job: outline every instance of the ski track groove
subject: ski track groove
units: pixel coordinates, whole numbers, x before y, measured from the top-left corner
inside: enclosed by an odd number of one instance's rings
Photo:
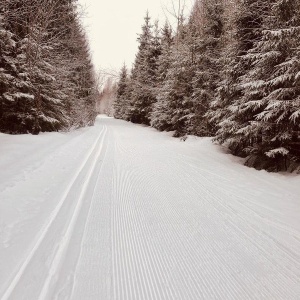
[[[46,299],[49,289],[49,287],[54,276],[58,273],[61,262],[64,256],[65,252],[69,245],[69,241],[73,232],[82,204],[83,200],[84,200],[84,196],[87,191],[88,185],[95,170],[96,162],[99,158],[102,151],[103,146],[103,142],[107,131],[107,127],[104,127],[104,132],[100,140],[100,146],[97,142],[98,148],[95,156],[94,163],[88,173],[84,183],[83,187],[77,200],[76,206],[71,219],[67,226],[66,232],[64,234],[61,241],[60,240],[59,248],[56,252],[55,256],[51,264],[50,270],[42,289],[42,290],[39,296],[40,300]]]
[[[83,253],[83,241],[86,237],[87,233],[87,225],[90,218],[91,213],[91,209],[95,200],[96,188],[97,184],[100,179],[101,170],[102,170],[103,163],[106,157],[108,147],[106,147],[105,152],[103,155],[103,157],[101,165],[99,170],[97,174],[96,184],[93,190],[92,196],[87,215],[85,225],[84,223],[84,228],[81,242],[80,247],[80,251],[79,255],[75,268],[74,275],[77,272],[79,263],[82,259]],[[71,294],[70,299],[74,298],[73,297],[75,284],[76,284],[76,278],[74,278],[74,283],[72,286]],[[100,154],[102,149],[100,149],[99,154]],[[104,138],[103,136],[103,142],[104,140],[105,136]]]
[[[253,215],[266,223],[274,225],[277,229],[280,229],[285,231],[290,234],[291,232],[296,236],[298,235],[296,230],[294,230],[286,226],[276,226],[279,224],[271,220],[265,218],[267,217],[263,217],[255,211],[250,208],[244,203],[239,202],[235,199],[237,198],[244,201],[251,202],[251,200],[246,199],[239,196],[232,199],[232,200],[239,205],[243,206],[243,207],[247,210],[242,212],[244,213],[248,211],[252,211],[248,213],[247,212],[248,217],[253,217]],[[196,176],[201,176],[201,180],[205,181],[210,184],[212,182],[198,172]],[[225,205],[223,202],[222,204],[228,211],[230,210],[234,212],[235,212],[234,208],[233,208],[229,205]],[[218,190],[222,190],[222,193],[224,193],[228,194],[228,190],[227,192],[226,189],[219,186],[217,188]],[[221,204],[220,197],[219,199],[219,203]],[[207,184],[203,186],[207,187]],[[190,166],[191,168],[194,166]],[[208,192],[212,193],[211,191]],[[190,177],[193,178],[193,176]]]
[[[153,257],[153,252],[151,256],[151,254],[147,256],[152,257]],[[143,223],[140,224],[143,225]],[[136,228],[138,228],[137,225]],[[155,299],[157,299],[156,297]],[[142,176],[141,175],[141,177],[142,177]],[[145,228],[144,229],[145,231]]]
[[[189,286],[189,284],[190,283],[186,282],[187,286]],[[189,271],[190,271],[188,268],[186,269]],[[141,178],[143,177],[142,175]],[[187,272],[190,273],[192,272]],[[169,236],[169,238],[170,238],[170,237]],[[179,255],[179,257],[180,257],[180,256]]]
[[[300,234],[295,230],[290,227],[286,226],[286,224],[282,223],[282,226],[280,221],[275,222],[271,220],[266,217],[261,216],[258,212],[250,208],[246,203],[250,203],[255,204],[255,205],[268,210],[276,213],[277,211],[258,202],[255,202],[248,198],[243,197],[240,195],[230,193],[228,190],[221,186],[217,186],[217,189],[222,190],[222,193],[224,193],[229,196],[233,196],[233,201],[239,205],[243,206],[246,210],[247,211],[251,210],[251,212],[265,222],[271,224],[277,228],[286,231],[287,234],[293,233],[294,234],[300,239]],[[202,170],[203,172],[202,173],[191,163],[186,162],[186,163],[191,171],[192,169],[196,176],[201,176],[202,180],[204,178],[206,182],[210,182],[206,177],[205,178],[203,173],[213,175],[213,180],[217,177],[223,181],[230,183],[230,182],[226,177],[218,175],[207,170]],[[238,192],[238,188],[237,190],[234,186],[231,186],[231,191],[235,191]],[[188,156],[180,154],[180,156],[187,158],[189,158]],[[265,181],[266,185],[270,182]],[[189,176],[191,176],[190,173]],[[252,194],[249,195],[252,196]]]
[[[136,256],[136,257],[139,262],[138,266],[139,264],[141,266],[145,266],[146,262],[145,261],[145,256],[143,251],[143,247],[141,247],[141,242],[139,239],[133,238],[132,240],[134,244],[133,245],[133,249],[137,249]],[[127,223],[127,228],[125,225],[125,229],[127,229],[129,225],[134,228],[138,228],[136,224],[134,223],[135,221],[134,219],[128,224],[125,217],[125,221],[123,221],[123,217],[120,217],[125,215],[121,210],[122,210],[123,205],[120,205],[120,209],[121,212],[119,216],[119,228],[123,228],[123,232],[125,231],[125,235],[124,233],[123,236],[127,235],[127,231],[128,230],[124,230],[123,226],[123,222]],[[143,281],[142,283],[141,281],[141,285],[143,296],[144,298],[148,294],[147,287],[149,283],[147,281]],[[125,198],[121,196],[124,194],[120,194],[120,204],[124,204],[123,200]],[[148,278],[149,274],[148,272],[147,276],[141,276],[142,279],[147,278]],[[121,189],[120,186],[116,188],[118,189],[119,187],[121,192],[124,185]],[[119,181],[119,184],[123,183],[123,181]],[[130,214],[130,211],[126,214],[127,215]],[[124,251],[120,248],[120,252]],[[131,195],[135,195],[132,192]],[[136,234],[137,237],[140,234]],[[126,268],[126,266],[123,267]],[[145,269],[148,270],[148,268]]]
[[[160,268],[158,267],[159,265],[159,255],[158,258],[156,254],[153,253],[149,255],[148,253],[146,257],[150,257],[150,259],[154,257],[156,258],[156,256],[157,258],[158,262],[158,266],[156,268]],[[140,221],[140,226],[143,226],[144,224],[144,222]],[[145,209],[140,209],[139,212],[141,212]],[[150,235],[149,234],[148,231],[146,236]],[[163,270],[161,273],[162,274],[164,274]],[[137,226],[134,227],[137,228],[138,228],[138,224]],[[154,270],[153,272],[156,272],[155,268]],[[146,229],[144,228],[143,228],[144,230]],[[162,296],[163,295],[159,296],[162,297]],[[141,178],[143,177],[142,175]],[[140,235],[142,236],[141,233]],[[157,271],[158,272],[161,270]],[[142,247],[141,249],[143,249]]]
[[[135,252],[135,244],[133,243],[134,239],[134,235],[130,234],[130,230],[127,231],[126,230],[124,236],[126,236],[127,243],[126,246],[126,254],[125,256],[127,261],[126,262],[128,266],[129,267],[126,267],[127,272],[126,277],[127,275],[127,280],[126,285],[130,286],[129,287],[129,290],[126,296],[126,299],[136,299],[136,292],[135,294],[133,283],[138,280],[137,279],[135,275],[135,271],[132,275],[135,277],[130,280],[130,275],[129,270],[137,270],[137,266],[135,263],[130,251],[128,250],[132,250]],[[124,221],[126,226],[125,228],[131,227],[133,223],[132,216],[132,211],[128,209],[128,204],[126,201],[127,210],[127,214]],[[130,188],[129,184],[125,185],[125,189],[120,188],[120,193],[119,197],[122,195],[126,196],[130,194],[129,190],[130,192],[129,186]],[[120,176],[119,185],[115,187],[117,191],[119,187],[122,187],[120,182],[126,183],[127,181],[124,173],[124,176]],[[139,257],[137,253],[135,253],[135,257]],[[118,171],[118,174],[120,174],[120,171]],[[128,197],[124,197],[125,199]],[[124,183],[123,186],[124,188]]]
[[[262,250],[264,255],[265,259],[270,260],[268,261],[272,262],[268,257],[268,255],[265,255],[264,250],[264,249],[259,246],[254,240],[249,237],[249,235],[247,235],[244,231],[239,228],[234,224],[230,221],[228,219],[228,221],[234,229],[238,232],[239,232],[247,239],[256,247],[260,250]],[[253,280],[255,280],[254,276],[252,279]],[[216,198],[215,200],[217,200]],[[214,204],[213,202],[212,204]],[[222,218],[222,215],[221,216]],[[246,245],[245,246],[246,248]]]
[[[68,277],[72,277],[72,284],[67,294],[62,295],[56,294],[55,300],[62,299],[74,299],[79,295],[79,299],[94,299],[93,295],[97,295],[104,285],[109,290],[110,286],[109,277],[106,277],[107,273],[107,263],[111,259],[106,246],[110,244],[99,243],[99,233],[103,239],[110,240],[109,231],[99,232],[99,227],[104,229],[103,225],[107,225],[107,221],[110,220],[109,209],[110,211],[110,197],[101,198],[103,189],[109,190],[109,181],[102,171],[107,162],[107,158],[109,143],[104,141],[110,140],[107,133],[103,138],[102,149],[99,153],[99,159],[96,159],[93,181],[89,184],[91,188],[85,197],[86,199],[84,208],[88,208],[81,215],[78,221],[77,227],[83,228],[80,240],[67,252],[71,255],[74,251],[74,247],[78,247],[78,252],[77,261],[71,260],[72,265],[75,263],[75,267],[71,266]],[[83,292],[80,282],[86,281]],[[105,245],[105,251],[101,251],[104,245]],[[102,214],[108,212],[107,216]],[[105,265],[102,264],[105,259]],[[97,248],[94,247],[97,243]],[[56,287],[54,291],[58,289]],[[110,228],[106,226],[105,228]],[[49,298],[54,299],[53,297]]]
[[[1,298],[1,300],[8,300],[11,295],[21,279],[26,269],[29,264],[34,258],[34,256],[47,235],[47,234],[59,213],[63,205],[66,200],[68,195],[80,174],[86,165],[90,158],[94,153],[97,145],[102,137],[105,130],[105,128],[103,128],[97,138],[91,149],[86,156],[77,170],[64,192],[59,202],[50,215],[49,219],[42,228],[38,234],[34,245],[26,256],[25,259],[14,276]]]
[[[271,240],[271,241],[276,243],[276,239],[273,238],[268,234],[261,230],[257,230],[255,227],[255,225],[251,225],[251,229],[255,231],[256,234],[263,234],[265,237],[265,239]],[[293,263],[297,263],[297,261],[291,256],[289,252],[288,253],[285,249],[281,249],[281,253],[282,252],[292,260],[293,260]],[[220,205],[222,205],[228,212],[230,209],[230,207],[222,202],[222,204],[220,198],[216,198]],[[252,240],[253,244],[254,244],[261,250],[265,252],[265,250],[260,246]],[[202,176],[202,180],[208,182],[208,180],[203,177]],[[268,253],[265,253],[267,258],[269,257]],[[237,230],[241,230],[242,229],[236,228]],[[244,210],[244,212],[248,212],[246,211]],[[285,269],[284,265],[283,268]],[[260,217],[259,214],[258,217]],[[245,232],[242,233],[245,234]],[[242,219],[244,219],[243,217]],[[296,284],[296,281],[295,282]]]
[[[118,171],[117,173],[122,175],[119,176],[118,185],[115,189],[117,191],[121,191],[117,197],[120,201],[120,208],[121,212],[119,217],[120,223],[119,225],[121,228],[123,223],[126,229],[131,227],[136,228],[138,227],[134,225],[134,220],[132,211],[129,207],[128,203],[124,201],[128,192],[127,192],[129,185],[125,185],[124,183],[127,182],[125,175],[125,173],[123,178],[123,172]],[[135,249],[139,249],[137,253],[135,253],[136,261],[139,261],[139,265],[143,265],[148,262],[145,262],[145,256],[143,252],[143,247],[140,247],[140,241],[138,241],[134,238],[129,238],[130,230],[126,230],[125,231],[123,227],[123,236],[125,237],[125,241],[121,238],[123,242],[120,252],[126,252],[124,262],[123,268],[127,270],[133,268],[132,264],[129,264],[128,256],[131,257],[128,250],[131,248],[135,251]],[[126,293],[126,299],[133,299],[130,297],[135,297],[130,290],[130,294]],[[147,293],[147,285],[151,284],[153,283],[149,283],[143,282],[144,289],[145,289]],[[128,282],[129,278],[129,274],[127,272],[127,281],[126,285],[131,286],[130,281]],[[130,241],[134,241],[134,246],[132,247]],[[127,240],[126,244],[123,243]],[[145,295],[143,292],[143,298]],[[152,290],[150,287],[150,292]],[[144,276],[141,277],[144,278]]]
[[[272,260],[269,257],[268,252],[267,254],[264,248],[263,248],[257,243],[252,239],[250,237],[248,233],[248,235],[243,231],[236,225],[231,221],[228,220],[233,228],[238,232],[239,232],[243,235],[245,239],[249,240],[253,245],[259,249],[264,256],[266,260],[270,261],[272,265],[273,264],[274,264]],[[202,191],[206,191],[207,194],[209,194],[213,195],[215,193],[213,193],[207,189],[207,186],[211,186],[211,184],[203,184],[202,182],[210,183],[199,171],[197,176],[201,176],[201,180],[200,180],[196,182],[195,181],[194,177],[189,174],[186,174],[190,176],[190,180],[194,181],[194,182],[202,185]],[[215,196],[214,197],[214,201],[209,204],[211,204],[215,206],[217,212],[219,211],[217,206],[216,205],[216,201],[218,205],[222,205],[225,209],[227,215],[231,215],[227,212],[232,210],[222,202],[221,199]],[[283,292],[282,289],[278,291],[277,292],[277,296],[284,297],[286,296],[286,292]],[[281,281],[278,277],[276,280],[277,285],[274,286],[278,287],[282,285]],[[252,227],[252,230],[255,230],[255,233],[259,234],[261,232],[259,232]],[[294,283],[297,283],[297,279],[294,279]],[[283,273],[281,271],[280,274],[285,277]],[[256,280],[253,276],[253,280],[255,281]],[[295,294],[291,296],[296,296]],[[221,216],[223,215],[218,214]],[[289,279],[291,280],[290,276]],[[209,199],[209,197],[206,198]],[[237,217],[239,216],[234,216]]]
[[[151,258],[152,256],[152,258],[157,256],[154,255],[154,253],[152,253],[149,255],[147,256]],[[141,222],[141,226],[142,225],[145,223]],[[143,178],[143,176],[140,176],[140,178]],[[157,267],[155,268],[160,268],[158,267]],[[161,273],[164,274],[164,272]],[[158,294],[155,295],[158,296]],[[194,295],[192,296],[197,296],[195,295]],[[157,298],[156,298],[154,299],[159,299]],[[142,211],[141,209],[140,211]],[[155,273],[155,270],[154,271]]]
[[[181,245],[185,247],[185,250],[186,256],[182,258],[183,263],[186,258],[192,259],[194,258],[190,257],[190,253],[195,253],[198,249],[199,248],[194,248],[191,244],[187,243],[187,240],[184,240],[185,244]],[[196,282],[196,280],[201,279],[202,282],[206,282],[206,280],[204,279],[208,278],[208,282],[204,285],[210,290],[208,290],[209,295],[213,295],[214,293],[214,291],[209,288],[209,282],[214,279],[213,278],[215,274],[212,275],[212,278],[209,276],[202,278],[202,274],[197,271],[196,273],[197,277],[194,278],[194,282]],[[205,243],[204,246],[200,245],[205,249],[205,251],[201,251],[201,253],[210,253],[211,251],[211,249],[207,248],[205,248]],[[186,264],[185,269],[187,269],[189,274],[193,274],[192,270],[187,266]],[[180,216],[178,213],[177,218],[178,219],[180,220]],[[217,294],[216,294],[215,296],[221,296]],[[193,295],[196,296],[198,295]]]

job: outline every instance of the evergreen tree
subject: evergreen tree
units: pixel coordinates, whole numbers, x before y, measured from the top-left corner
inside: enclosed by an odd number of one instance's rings
[[[75,2],[71,0],[58,1],[36,0],[10,0],[1,3],[1,34],[4,42],[1,46],[1,87],[0,105],[1,113],[0,130],[4,132],[17,133],[29,133],[37,134],[41,131],[52,131],[73,126],[76,116],[72,112],[77,111],[81,118],[81,122],[76,126],[82,126],[88,123],[93,123],[95,116],[95,100],[92,95],[94,84],[93,72],[89,57],[87,45],[77,18]],[[9,84],[5,84],[5,77],[11,76]],[[74,80],[76,75],[80,76],[80,80]],[[82,66],[80,71],[78,65]]]
[[[262,33],[262,39],[256,42],[254,47],[246,57],[251,63],[251,72],[245,76],[243,81],[244,93],[238,108],[247,117],[247,123],[242,124],[236,134],[243,142],[243,150],[249,157],[247,164],[259,168],[266,168],[273,171],[284,170],[295,163],[300,164],[300,128],[299,124],[300,116],[300,91],[298,75],[300,71],[299,53],[300,41],[300,6],[299,1],[291,0],[287,1],[277,0],[270,3],[270,12],[264,20],[264,29]]]
[[[174,136],[182,136],[188,133],[188,127],[192,118],[191,109],[193,104],[191,100],[192,98],[192,85],[191,81],[194,75],[193,52],[192,52],[188,42],[189,36],[188,27],[181,21],[180,26],[180,30],[177,32],[176,41],[171,49],[170,61],[170,65],[165,76],[163,84],[159,90],[157,109],[160,109],[161,114],[159,123],[157,125],[162,124],[161,129],[175,131]],[[165,120],[161,118],[165,116]]]
[[[263,27],[262,22],[268,9],[268,4],[259,0],[241,0],[232,5],[228,2],[225,13],[226,18],[224,34],[222,38],[223,47],[221,64],[222,68],[221,77],[218,86],[216,96],[216,100],[211,103],[211,109],[208,111],[207,116],[212,124],[215,124],[218,128],[215,139],[221,143],[226,143],[229,148],[234,154],[241,155],[246,155],[243,152],[243,141],[234,134],[241,128],[243,122],[247,122],[247,116],[242,113],[238,108],[243,95],[244,89],[241,83],[248,74],[251,68],[251,62],[246,58],[256,42],[261,39],[262,31]]]
[[[190,42],[193,53],[193,63],[196,64],[196,70],[192,80],[193,84],[193,112],[194,116],[191,122],[191,133],[202,136],[210,136],[214,134],[214,127],[207,120],[205,115],[210,105],[214,101],[216,87],[219,83],[221,70],[220,65],[220,58],[221,46],[220,42],[223,31],[223,1],[219,0],[206,0],[204,1],[196,1],[189,21],[189,29],[191,36],[191,42]]]
[[[8,23],[8,15],[7,17],[8,9],[8,1],[3,1],[0,5],[0,131],[4,131],[10,127],[14,131],[14,111],[16,107],[15,98],[18,91],[18,86],[26,86],[26,82],[22,78],[18,76],[19,73],[17,61],[15,53],[17,46],[16,38],[9,28],[6,24]]]
[[[125,119],[126,103],[126,92],[128,77],[128,73],[126,65],[124,64],[120,72],[119,79],[117,87],[117,91],[116,98],[114,105],[114,117],[118,119]]]
[[[167,113],[167,101],[165,101],[164,92],[166,88],[164,85],[167,75],[169,69],[171,64],[171,57],[173,41],[172,32],[171,26],[166,22],[162,29],[161,40],[161,49],[160,54],[158,59],[157,76],[157,87],[155,93],[156,97],[156,101],[153,107],[153,110],[151,116],[151,126],[152,126],[160,130],[167,130],[170,125],[169,115]]]
[[[138,39],[139,43],[139,47],[132,72],[131,83],[132,81],[132,100],[128,112],[128,116],[131,122],[140,123],[148,125],[150,124],[150,115],[152,111],[152,106],[156,100],[153,88],[155,87],[156,79],[157,60],[159,53],[157,45],[157,39],[154,39],[152,31],[152,26],[150,22],[150,18],[148,12],[147,12],[144,25],[142,27],[142,33],[140,34]]]
[[[132,114],[131,113],[134,106],[133,95],[133,89],[134,85],[133,84],[132,73],[129,73],[126,80],[126,85],[124,93],[124,106],[122,111],[123,115],[123,119],[127,121],[131,121]]]
[[[74,127],[81,127],[87,125],[93,125],[96,115],[96,95],[97,95],[95,79],[95,74],[91,60],[86,36],[82,30],[81,26],[77,19],[76,22],[73,26],[71,34],[70,42],[68,46],[69,58],[73,61],[70,61],[68,73],[69,88],[72,96],[69,100],[71,102],[69,111],[71,118],[70,125]]]

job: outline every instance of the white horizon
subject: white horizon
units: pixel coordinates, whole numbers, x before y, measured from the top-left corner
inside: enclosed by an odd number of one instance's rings
[[[151,2],[143,0],[111,1],[106,2],[94,0],[79,0],[78,2],[84,9],[85,13],[82,19],[89,41],[92,58],[96,71],[118,72],[124,63],[131,69],[138,48],[137,37],[141,30],[147,10],[148,10],[153,24],[157,18],[162,26],[167,18],[171,24],[176,22],[171,13],[173,9],[172,5],[178,7],[179,0],[174,1],[162,0],[152,0]],[[193,0],[185,0],[186,12],[192,7]]]

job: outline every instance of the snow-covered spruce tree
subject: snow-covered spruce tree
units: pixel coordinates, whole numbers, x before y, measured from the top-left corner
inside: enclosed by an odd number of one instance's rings
[[[0,130],[4,132],[18,132],[22,126],[19,121],[16,112],[20,103],[33,100],[33,95],[28,93],[28,83],[26,80],[26,74],[23,75],[18,60],[18,38],[16,34],[13,17],[17,18],[16,15],[12,9],[12,1],[6,1],[0,2],[0,7],[1,13],[0,18],[0,33],[1,37],[0,41],[1,45],[0,68],[0,81],[1,88],[0,99]]]
[[[69,46],[69,52],[71,55],[72,63],[70,61],[69,80],[73,85],[72,93],[74,98],[70,100],[70,106],[71,126],[76,128],[88,125],[93,125],[96,117],[96,99],[97,95],[96,86],[95,74],[90,55],[87,39],[77,19],[73,27],[74,31],[71,37],[72,42]]]
[[[134,87],[132,77],[132,70],[128,75],[127,77],[125,90],[124,93],[124,105],[122,109],[123,119],[127,121],[131,121],[132,113],[132,109],[134,108],[133,87]]]
[[[249,156],[247,165],[274,171],[299,168],[300,164],[300,64],[299,56],[300,42],[300,3],[296,0],[275,0],[270,2],[270,12],[264,20],[264,27],[262,39],[256,42],[254,47],[245,58],[252,62],[252,70],[244,77],[243,84],[244,90],[242,100],[238,108],[242,113],[248,117],[248,122],[243,124],[235,134],[242,137],[245,153]]]
[[[220,52],[219,42],[222,31],[222,3],[216,0],[203,2],[196,1],[188,22],[187,24],[183,24],[183,17],[179,18],[179,24],[175,38],[176,42],[171,51],[167,48],[166,55],[162,55],[160,59],[167,66],[164,72],[163,83],[160,88],[157,96],[158,100],[154,107],[153,118],[152,123],[154,127],[164,130],[175,130],[175,136],[180,136],[188,133],[200,135],[211,135],[212,131],[204,115],[208,111],[209,103],[213,101],[214,91],[218,81],[219,68],[218,63]]]
[[[162,43],[161,39],[162,39],[161,33],[161,29],[159,26],[159,22],[157,19],[154,23],[153,30],[153,37],[152,41],[150,45],[150,49],[152,61],[151,67],[152,65],[154,70],[153,81],[153,85],[154,89],[156,89],[158,85],[158,77],[159,59],[160,55],[161,57],[162,51]]]
[[[195,66],[193,62],[193,52],[191,49],[189,41],[190,37],[189,35],[188,26],[184,24],[181,17],[181,22],[175,37],[174,36],[175,42],[171,49],[170,61],[170,65],[168,69],[163,83],[159,90],[158,99],[162,106],[161,111],[164,110],[163,115],[167,118],[159,121],[163,124],[165,130],[170,130],[175,131],[174,136],[182,136],[188,133],[189,124],[193,114],[191,113],[193,104],[192,99],[192,79],[195,73]]]
[[[151,126],[159,130],[167,130],[170,125],[170,115],[167,114],[167,102],[165,101],[164,92],[166,88],[164,85],[171,62],[171,53],[172,53],[171,49],[173,44],[172,29],[167,21],[162,29],[161,38],[161,52],[158,59],[157,64],[158,64],[157,71],[157,85],[155,93],[156,97],[156,101],[153,107],[153,110],[151,114]]]
[[[138,39],[139,43],[139,47],[132,71],[131,81],[132,89],[132,99],[131,99],[128,111],[128,117],[131,122],[149,125],[150,123],[150,115],[152,111],[152,106],[156,99],[154,91],[154,88],[156,84],[156,73],[157,65],[156,61],[159,54],[156,43],[157,41],[154,37],[152,31],[152,26],[150,22],[150,18],[148,12],[147,12],[144,25],[142,27],[142,33],[140,34]]]
[[[74,89],[82,89],[83,85],[73,83],[71,75],[71,62],[78,58],[77,54],[70,56],[66,46],[66,40],[70,44],[71,36],[67,30],[73,28],[76,12],[73,1],[63,1],[11,0],[5,2],[3,27],[11,32],[15,41],[13,54],[7,56],[6,61],[15,61],[13,79],[2,95],[2,102],[4,98],[3,115],[0,129],[5,132],[16,133],[25,133],[29,132],[37,134],[40,130],[45,131],[51,131],[71,127],[72,115],[68,114],[68,108],[78,104],[74,100],[79,98],[74,96]],[[5,63],[6,69],[9,73],[8,63]],[[67,99],[72,99],[71,104]]]
[[[5,26],[13,31],[16,43],[14,54],[10,59],[15,59],[15,78],[5,94],[6,99],[9,99],[10,103],[5,105],[3,122],[5,122],[2,131],[14,133],[25,133],[29,132],[33,133],[37,133],[41,130],[55,130],[59,129],[59,124],[64,122],[64,115],[62,110],[61,101],[56,101],[57,96],[62,96],[60,90],[56,86],[54,75],[56,71],[51,62],[51,45],[46,41],[49,37],[48,25],[50,25],[51,13],[54,13],[55,4],[47,2],[43,3],[35,1],[18,1],[8,1],[5,12],[6,20]],[[48,110],[46,114],[44,112],[44,107]],[[54,95],[57,91],[59,95]]]
[[[16,37],[11,31],[8,25],[8,1],[2,1],[0,4],[0,131],[5,132],[9,127],[14,132],[14,118],[15,120],[14,112],[16,108],[16,104],[14,100],[14,96],[19,90],[18,86],[26,86],[26,82],[18,75],[20,73],[18,69],[17,60],[15,53],[16,45]]]
[[[238,109],[242,101],[244,89],[240,82],[249,74],[251,67],[251,62],[245,58],[248,53],[254,46],[255,42],[261,39],[262,33],[262,22],[268,10],[268,3],[260,0],[237,0],[232,3],[228,1],[224,8],[224,29],[221,38],[222,49],[220,62],[221,66],[220,79],[215,97],[215,101],[213,101],[207,115],[211,123],[217,125],[217,130],[215,140],[221,143],[225,143],[234,154],[245,156],[243,136],[235,134],[243,125],[248,122],[248,116]]]
[[[50,31],[59,37],[58,46],[54,52],[56,55],[59,54],[59,61],[54,65],[60,66],[61,82],[64,82],[63,86],[67,96],[64,102],[69,120],[67,127],[79,127],[93,124],[96,116],[96,101],[97,95],[96,84],[96,78],[92,63],[86,36],[79,19],[79,14],[77,6],[77,0],[64,0],[57,2],[56,16],[57,18]]]
[[[228,109],[231,104],[240,97],[239,78],[245,73],[246,69],[241,63],[240,59],[245,53],[245,45],[246,38],[242,33],[245,29],[240,25],[245,23],[243,22],[238,26],[241,15],[240,9],[242,4],[236,0],[235,3],[231,2],[227,2],[224,6],[223,23],[224,28],[220,43],[221,45],[221,52],[219,61],[220,65],[219,82],[216,89],[215,96],[215,100],[211,102],[206,116],[209,121],[217,130],[215,139],[221,143],[223,143],[229,137],[235,127],[234,117],[233,112]]]
[[[128,80],[128,71],[126,65],[124,64],[120,72],[117,88],[116,98],[114,104],[114,117],[118,119],[125,119],[125,113],[127,105],[126,91]]]
[[[194,115],[191,122],[189,131],[194,134],[202,136],[210,136],[214,134],[215,129],[213,125],[209,123],[205,115],[210,105],[214,100],[216,88],[220,80],[220,75],[221,71],[220,64],[221,44],[220,42],[223,31],[223,0],[206,0],[204,1],[196,0],[189,21],[189,30],[191,37],[190,46],[193,52],[193,63],[197,66],[192,80],[193,88],[193,93],[192,97],[193,105],[192,110]]]

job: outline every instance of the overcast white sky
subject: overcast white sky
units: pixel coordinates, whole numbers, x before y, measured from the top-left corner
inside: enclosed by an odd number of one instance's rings
[[[174,18],[169,14],[167,10],[172,11],[172,0],[79,0],[79,3],[86,8],[86,15],[84,22],[88,36],[90,40],[90,45],[93,59],[96,69],[112,69],[119,70],[124,62],[130,68],[134,60],[138,45],[136,41],[137,35],[141,30],[147,9],[153,21],[158,18],[162,26],[166,14],[170,21],[174,22]],[[186,6],[191,7],[192,0],[186,0]],[[174,4],[177,5],[179,0],[173,0]]]

